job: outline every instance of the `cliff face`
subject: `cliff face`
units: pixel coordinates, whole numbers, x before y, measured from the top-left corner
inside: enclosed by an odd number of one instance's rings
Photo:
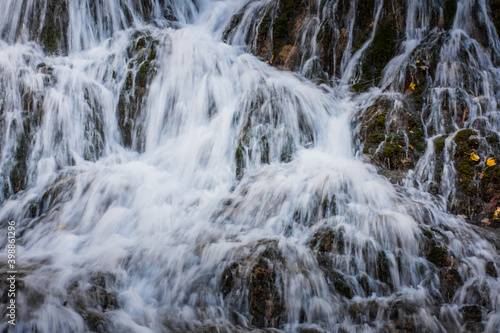
[[[336,1],[285,0],[277,1],[250,2],[235,15],[223,35],[227,43],[248,45],[251,52],[279,69],[299,72],[318,84],[336,85],[340,83],[348,84],[352,94],[359,95],[358,111],[353,124],[357,152],[379,167],[380,172],[396,183],[405,183],[443,197],[449,210],[483,226],[500,226],[495,212],[500,194],[498,184],[499,165],[493,164],[500,160],[498,129],[499,122],[498,107],[500,84],[500,42],[498,37],[500,25],[500,2],[496,0],[489,1],[371,1],[340,0]]]

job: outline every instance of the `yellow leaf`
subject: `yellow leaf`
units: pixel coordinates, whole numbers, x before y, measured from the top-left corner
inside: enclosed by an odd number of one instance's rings
[[[414,90],[416,86],[412,81],[410,84],[410,88],[413,90]]]
[[[500,208],[497,208],[498,209],[494,212],[494,216],[498,216],[500,212],[500,209],[499,211]]]
[[[496,163],[494,159],[492,158],[488,158],[486,162],[486,163],[488,166],[492,166],[496,165]]]
[[[65,224],[61,225],[60,225],[55,228],[54,231],[60,230],[64,230],[65,229],[67,225]]]
[[[475,161],[479,161],[480,157],[477,155],[473,153],[471,153],[471,157],[470,155],[471,160]]]

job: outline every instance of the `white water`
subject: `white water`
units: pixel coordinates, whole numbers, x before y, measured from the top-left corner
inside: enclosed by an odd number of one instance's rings
[[[276,265],[279,298],[285,303],[280,330],[289,332],[308,327],[334,331],[370,332],[388,329],[390,313],[395,307],[417,323],[419,332],[460,331],[465,328],[458,307],[478,303],[479,294],[490,311],[484,315],[485,331],[496,332],[500,321],[500,281],[484,274],[486,261],[500,262],[497,250],[462,219],[446,213],[444,204],[415,189],[396,186],[377,174],[375,168],[356,156],[352,145],[351,120],[368,96],[355,99],[342,87],[317,86],[294,74],[279,71],[246,52],[244,47],[224,44],[220,37],[231,15],[244,5],[240,0],[201,2],[198,14],[194,6],[173,6],[180,22],[147,25],[138,18],[128,29],[126,23],[114,23],[107,30],[84,25],[89,21],[83,13],[70,10],[69,56],[45,56],[40,46],[10,30],[0,45],[0,88],[2,109],[1,166],[5,173],[13,167],[13,157],[24,129],[25,112],[38,112],[38,125],[31,128],[28,166],[29,188],[4,199],[0,210],[0,221],[17,221],[17,265],[24,283],[17,296],[19,316],[14,332],[84,332],[90,330],[85,321],[92,308],[103,317],[103,327],[112,332],[138,332],[201,331],[210,327],[214,332],[246,331],[253,328],[248,299],[252,268],[266,248],[275,249],[284,259]],[[129,67],[127,49],[135,31],[145,32],[158,41],[155,71],[138,121],[142,128],[144,153],[123,148],[116,109]],[[451,299],[439,294],[440,283],[436,267],[425,259],[421,228],[437,230],[435,236],[448,247],[454,265],[465,282]],[[332,289],[309,244],[317,231],[326,226],[343,235],[343,250],[328,257],[329,265],[340,271],[356,296],[348,300]],[[116,296],[116,306],[104,310],[90,304],[95,276],[105,277],[105,288]],[[240,281],[225,298],[220,287],[224,269],[234,262],[241,263]],[[386,251],[390,274],[387,284],[378,280],[377,262],[380,251]],[[320,213],[322,200],[335,197],[336,215]],[[110,1],[104,13],[114,22],[121,22],[117,3]],[[242,142],[244,167],[242,178],[236,177],[237,150]],[[34,108],[27,110],[23,101],[27,93],[32,95]],[[293,147],[292,160],[286,164],[280,156]],[[365,275],[371,291],[366,293],[359,280]],[[361,312],[356,319],[348,315],[353,306]],[[261,144],[263,135],[268,140],[268,153]],[[446,86],[447,81],[438,77],[439,86]],[[437,297],[445,300],[443,305],[435,305]],[[262,155],[268,154],[269,163],[263,163]],[[4,12],[16,17],[16,9]],[[0,262],[7,262],[4,250]]]

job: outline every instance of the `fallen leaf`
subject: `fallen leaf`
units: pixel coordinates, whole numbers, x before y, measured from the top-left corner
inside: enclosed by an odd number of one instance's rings
[[[488,166],[492,166],[496,165],[496,163],[494,159],[492,158],[488,158],[486,162],[486,163]]]
[[[472,152],[470,156],[471,160],[475,161],[479,161],[480,157],[477,155],[473,153]]]
[[[491,223],[488,218],[485,218],[481,220],[482,223],[488,226],[492,224]]]
[[[65,224],[61,225],[60,225],[55,228],[54,231],[60,230],[64,230],[65,229],[67,225]]]

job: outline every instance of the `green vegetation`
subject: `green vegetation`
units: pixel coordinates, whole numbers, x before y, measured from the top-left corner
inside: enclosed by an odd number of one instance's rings
[[[148,75],[149,71],[150,63],[149,61],[146,61],[142,63],[136,76],[136,84],[140,87],[145,88],[147,84],[148,80]]]
[[[62,35],[61,30],[53,26],[46,26],[42,29],[41,36],[41,43],[43,46],[45,52],[49,54],[56,54],[60,50],[60,46]]]
[[[434,149],[436,154],[440,154],[443,150],[445,145],[446,136],[441,136],[437,138],[436,138],[434,142]]]
[[[289,25],[293,20],[297,14],[299,10],[303,5],[301,0],[286,0],[284,3],[283,8],[279,17],[275,20],[273,30],[273,55],[277,55],[279,51],[285,44],[287,39],[290,35],[291,31],[294,27]]]
[[[388,15],[381,19],[378,25],[372,44],[372,55],[371,59],[377,69],[380,73],[387,63],[392,58],[396,44],[397,32],[395,19],[392,15]]]

